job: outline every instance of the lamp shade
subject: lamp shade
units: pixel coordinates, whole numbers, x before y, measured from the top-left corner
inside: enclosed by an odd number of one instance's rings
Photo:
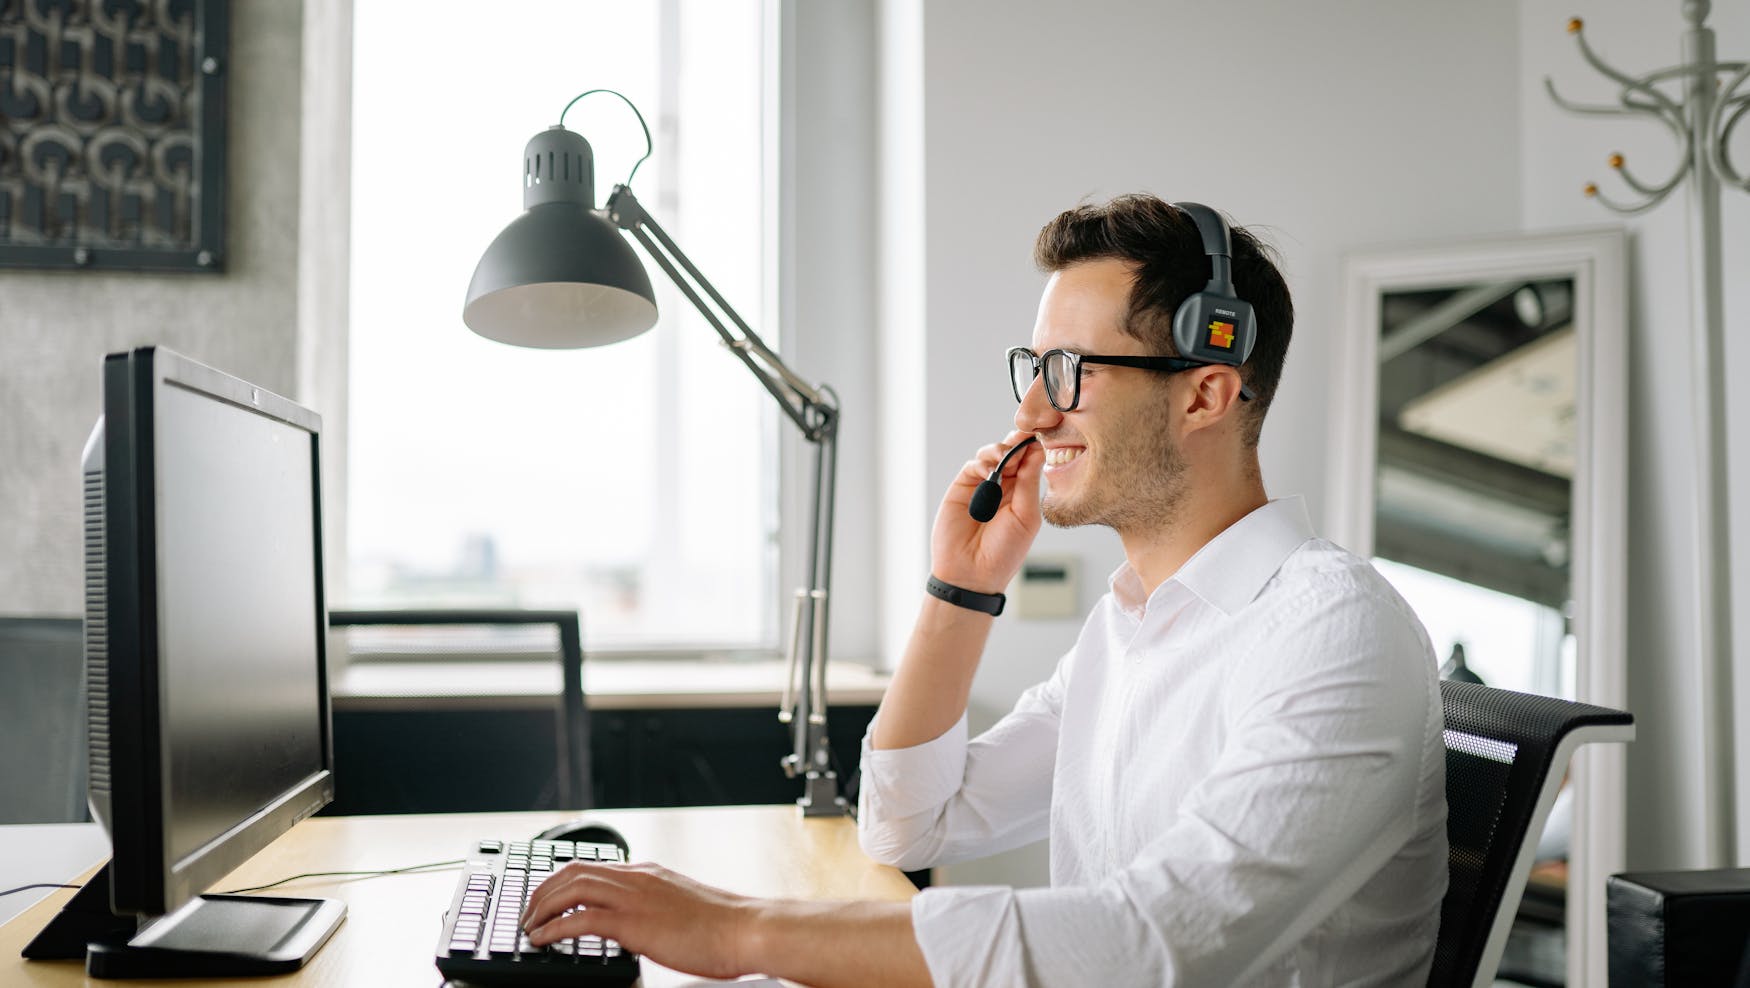
[[[582,136],[557,126],[533,137],[525,150],[524,195],[525,212],[506,227],[484,251],[468,288],[462,319],[471,330],[488,339],[520,346],[553,349],[599,346],[627,339],[652,328],[658,315],[648,274],[618,228],[593,210],[593,157]]]

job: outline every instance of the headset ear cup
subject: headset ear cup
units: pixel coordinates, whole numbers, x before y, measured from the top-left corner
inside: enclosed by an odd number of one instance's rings
[[[1248,360],[1256,341],[1257,329],[1255,313],[1249,303],[1239,302],[1241,318],[1238,325],[1234,351],[1237,357],[1236,365],[1243,364]]]
[[[1198,329],[1201,310],[1200,293],[1188,297],[1176,310],[1173,323],[1173,338],[1176,352],[1182,357],[1189,359],[1202,359]]]
[[[1255,334],[1255,320],[1249,305],[1229,296],[1200,292],[1189,297],[1176,311],[1173,328],[1175,345],[1183,357],[1204,362],[1236,366],[1244,362]]]

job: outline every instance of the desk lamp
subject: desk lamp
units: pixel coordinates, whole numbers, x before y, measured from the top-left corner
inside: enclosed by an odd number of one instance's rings
[[[811,385],[790,370],[731,307],[639,203],[629,184],[652,148],[647,124],[629,99],[611,90],[590,90],[570,101],[557,124],[534,136],[524,149],[524,214],[512,221],[485,250],[468,288],[462,319],[472,331],[491,340],[524,347],[562,349],[600,346],[628,339],[650,329],[658,319],[654,295],[647,273],[621,232],[636,241],[711,325],[732,354],[745,365],[815,449],[807,586],[796,591],[780,720],[791,727],[794,750],[781,761],[787,775],[805,780],[799,803],[805,816],[839,815],[845,811],[827,739],[826,664],[838,407],[836,394],[828,387]],[[604,209],[594,206],[593,154],[586,139],[563,126],[565,114],[581,99],[597,92],[617,96],[631,107],[644,131],[648,149],[622,184],[615,185]]]

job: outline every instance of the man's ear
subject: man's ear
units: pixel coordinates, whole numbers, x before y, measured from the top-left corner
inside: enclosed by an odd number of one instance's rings
[[[1238,368],[1225,365],[1210,365],[1193,369],[1185,374],[1192,386],[1185,405],[1186,423],[1188,428],[1194,430],[1215,425],[1238,414],[1241,401],[1242,379]]]

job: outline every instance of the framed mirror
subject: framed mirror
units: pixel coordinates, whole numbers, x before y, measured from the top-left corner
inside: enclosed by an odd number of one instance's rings
[[[1373,561],[1423,618],[1444,674],[1619,708],[1626,707],[1625,635],[1627,443],[1626,243],[1621,229],[1610,228],[1389,247],[1354,253],[1343,261],[1344,305],[1333,416],[1336,429],[1330,489],[1332,538]],[[1501,976],[1529,985],[1594,985],[1607,983],[1604,898],[1606,877],[1625,868],[1625,755],[1620,744],[1582,747],[1538,849],[1539,862],[1502,964]]]

